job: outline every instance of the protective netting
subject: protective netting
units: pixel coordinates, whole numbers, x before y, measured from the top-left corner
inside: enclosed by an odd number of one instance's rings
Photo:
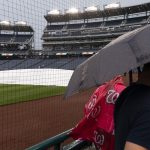
[[[100,49],[111,41],[125,32],[131,30],[131,24],[147,24],[150,19],[149,14],[149,9],[147,12],[141,9],[137,14],[141,14],[135,19],[129,19],[130,25],[128,23],[128,18],[126,18],[121,14],[116,22],[114,21],[118,16],[113,17],[111,16],[113,21],[108,21],[108,13],[105,17],[99,16],[93,19],[95,16],[88,18],[93,12],[87,17],[84,13],[83,17],[77,14],[83,13],[89,6],[94,6],[99,9],[97,11],[103,10],[105,5],[112,3],[119,4],[119,7],[124,7],[143,4],[149,2],[149,0],[130,1],[116,0],[105,0],[101,1],[97,0],[0,0],[0,150],[22,150],[35,144],[45,139],[53,136],[63,131],[70,129],[81,119],[85,102],[86,103],[93,91],[91,89],[75,95],[68,100],[64,100],[64,92],[71,76],[75,68],[94,54]],[[101,34],[107,34],[111,32],[117,32],[114,29],[116,25],[120,27],[121,24],[130,27],[117,30],[118,35],[113,37],[108,36],[107,38],[102,37],[98,38]],[[70,14],[65,15],[70,8],[74,8]],[[60,12],[62,17],[59,18],[57,14],[51,15],[53,13],[58,13]],[[79,11],[76,15],[73,11]]]

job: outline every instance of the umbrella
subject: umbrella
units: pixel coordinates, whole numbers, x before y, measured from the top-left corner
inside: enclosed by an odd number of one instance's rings
[[[111,79],[117,75],[122,74],[131,70],[150,61],[150,25],[146,25],[146,26],[136,29],[121,36],[111,42],[102,49],[97,52],[99,53],[97,53],[88,59],[78,66],[77,67],[73,73],[70,80],[66,91],[65,96],[66,97],[70,96],[80,91],[81,90],[87,89],[96,86],[98,86]]]

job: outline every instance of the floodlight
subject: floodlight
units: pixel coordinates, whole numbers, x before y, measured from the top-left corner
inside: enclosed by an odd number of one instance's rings
[[[82,52],[82,55],[90,55],[94,54],[94,52]]]
[[[3,20],[5,21],[0,21],[0,24],[3,25],[10,25],[10,21]]]
[[[105,5],[104,8],[107,9],[113,9],[121,7],[120,6],[120,4],[118,3],[113,3],[111,4]]]
[[[85,8],[85,11],[88,12],[93,12],[98,10],[99,9],[95,6],[92,6]]]
[[[56,53],[57,56],[62,56],[67,55],[67,53]]]
[[[19,25],[26,26],[28,24],[24,21],[18,21],[14,23],[16,24],[14,25]]]
[[[13,54],[11,53],[3,53],[0,55],[5,56],[13,56]]]
[[[48,14],[53,15],[59,15],[60,13],[60,11],[58,10],[51,10],[53,11],[49,11]]]
[[[76,8],[72,8],[68,10],[67,9],[66,13],[73,14],[75,14],[79,12],[80,11]]]

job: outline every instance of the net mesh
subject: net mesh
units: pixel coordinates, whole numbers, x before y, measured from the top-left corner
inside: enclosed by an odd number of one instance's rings
[[[65,100],[63,95],[70,78],[75,68],[80,64],[86,60],[89,56],[74,55],[68,55],[62,54],[60,46],[51,47],[57,51],[57,57],[52,55],[44,56],[43,51],[46,47],[43,48],[43,42],[42,37],[47,24],[47,22],[44,16],[51,10],[57,9],[64,13],[66,9],[74,7],[82,11],[84,7],[93,6],[98,6],[101,10],[105,4],[114,3],[119,3],[124,6],[134,5],[149,2],[149,0],[145,1],[141,0],[128,1],[118,0],[105,0],[101,1],[97,0],[55,0],[0,0],[0,132],[0,150],[20,150],[31,146],[41,141],[71,128],[75,126],[78,121],[82,118],[84,105],[87,101],[94,90],[91,89],[82,93],[69,98],[71,100]],[[89,48],[89,45],[84,46],[81,44],[76,47],[67,45],[66,47],[78,53],[85,49]],[[69,33],[72,35],[79,33]],[[73,28],[79,28],[74,25]],[[99,47],[96,44],[95,48]]]

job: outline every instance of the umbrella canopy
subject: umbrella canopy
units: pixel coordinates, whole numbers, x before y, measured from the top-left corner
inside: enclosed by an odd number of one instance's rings
[[[78,66],[75,70],[70,80],[66,91],[65,96],[66,97],[70,96],[82,90],[90,88],[94,86],[98,86],[107,81],[111,79],[117,75],[122,74],[126,72],[139,66],[149,62],[150,60],[150,25],[149,25],[142,27],[127,33],[121,36],[113,41],[107,45],[97,53]]]

